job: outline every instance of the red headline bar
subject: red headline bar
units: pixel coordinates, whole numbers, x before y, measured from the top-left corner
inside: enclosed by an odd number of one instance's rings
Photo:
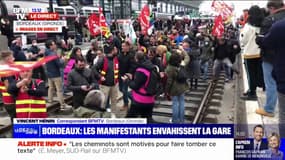
[[[28,19],[31,20],[59,20],[59,14],[57,13],[29,13],[28,15]]]

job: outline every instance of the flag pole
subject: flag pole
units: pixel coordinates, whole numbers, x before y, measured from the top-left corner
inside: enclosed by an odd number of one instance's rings
[[[102,30],[101,23],[101,18],[102,10],[100,6],[99,7],[99,21],[100,29],[101,43],[102,50],[105,55],[103,40]]]

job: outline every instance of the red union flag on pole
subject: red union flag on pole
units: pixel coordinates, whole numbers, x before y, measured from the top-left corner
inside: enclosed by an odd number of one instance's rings
[[[214,22],[214,26],[212,31],[212,35],[218,37],[222,37],[224,32],[224,27],[223,20],[221,15],[220,15],[216,17]]]
[[[219,1],[213,0],[212,5],[213,6],[211,6],[214,11],[215,11],[220,15],[221,15],[224,20],[226,20],[230,17],[231,17],[233,12],[233,8],[228,5],[223,1]]]
[[[149,5],[145,5],[141,11],[140,15],[139,16],[139,20],[141,27],[142,32],[145,36],[146,35],[148,30],[150,26],[150,21],[149,23],[150,15],[150,10],[148,6]]]
[[[102,35],[103,35],[107,38],[111,35],[110,31],[106,22],[106,20],[105,18],[101,7],[99,7],[99,16],[96,14],[95,13],[91,14],[87,21],[87,25],[91,34],[94,36],[96,36],[102,33]]]
[[[87,21],[87,25],[91,34],[94,36],[96,36],[100,34],[101,32],[101,30],[99,22],[99,17],[94,13],[92,14],[91,14]]]
[[[103,11],[101,7],[99,7],[99,22],[102,34],[107,38],[111,36],[110,29],[109,31],[108,25],[104,16]]]

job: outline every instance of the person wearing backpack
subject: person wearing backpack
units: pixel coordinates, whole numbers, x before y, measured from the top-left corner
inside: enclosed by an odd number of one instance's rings
[[[142,51],[138,51],[135,56],[135,61],[137,62],[138,66],[134,74],[133,78],[131,74],[127,74],[121,77],[123,80],[128,82],[129,86],[132,90],[132,100],[131,105],[126,117],[129,118],[139,117],[146,118],[149,124],[152,120],[152,114],[155,101],[156,87],[157,82],[158,84],[159,78],[159,74],[157,70],[155,74],[156,67],[155,69],[155,67],[151,62],[150,60],[146,59],[145,55]]]
[[[188,89],[187,82],[187,74],[184,67],[180,65],[183,57],[176,52],[173,52],[171,56],[170,57],[169,64],[166,69],[166,73],[168,78],[167,80],[166,87],[166,92],[171,96],[172,100],[172,112],[173,110],[172,117],[172,123],[184,123],[184,113],[185,115],[184,106],[184,92]]]

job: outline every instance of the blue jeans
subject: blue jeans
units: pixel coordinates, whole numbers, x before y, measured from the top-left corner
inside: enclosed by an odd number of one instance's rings
[[[229,79],[232,77],[230,76],[231,70],[232,66],[233,68],[231,61],[230,62],[229,58],[223,58],[225,59],[221,60],[216,59],[214,62],[213,70],[213,74],[214,78],[218,78],[219,74],[221,70],[221,68],[223,65],[224,63],[227,67],[225,69],[226,75],[228,80]]]
[[[62,80],[63,83],[62,88],[63,93],[66,93],[67,89],[64,83],[64,68],[61,68],[60,71],[61,76]]]
[[[208,77],[207,78],[208,73],[208,69],[209,63],[208,61],[206,62],[202,64],[201,63],[201,68],[203,71],[203,78],[205,81]]]
[[[172,123],[184,123],[184,115],[185,113],[184,108],[185,110],[184,101],[184,94],[182,94],[178,96],[173,96],[172,99],[172,112],[173,110],[172,117]]]
[[[274,113],[275,107],[277,103],[277,87],[276,82],[273,78],[271,73],[272,73],[273,68],[272,64],[271,64],[267,62],[263,62],[262,64],[264,79],[266,90],[266,103],[264,107],[265,112]]]
[[[122,92],[123,96],[123,101],[125,106],[127,106],[129,102],[128,97],[128,93],[129,95],[128,90],[128,85],[125,81],[124,83],[120,78],[119,83],[119,90]]]

